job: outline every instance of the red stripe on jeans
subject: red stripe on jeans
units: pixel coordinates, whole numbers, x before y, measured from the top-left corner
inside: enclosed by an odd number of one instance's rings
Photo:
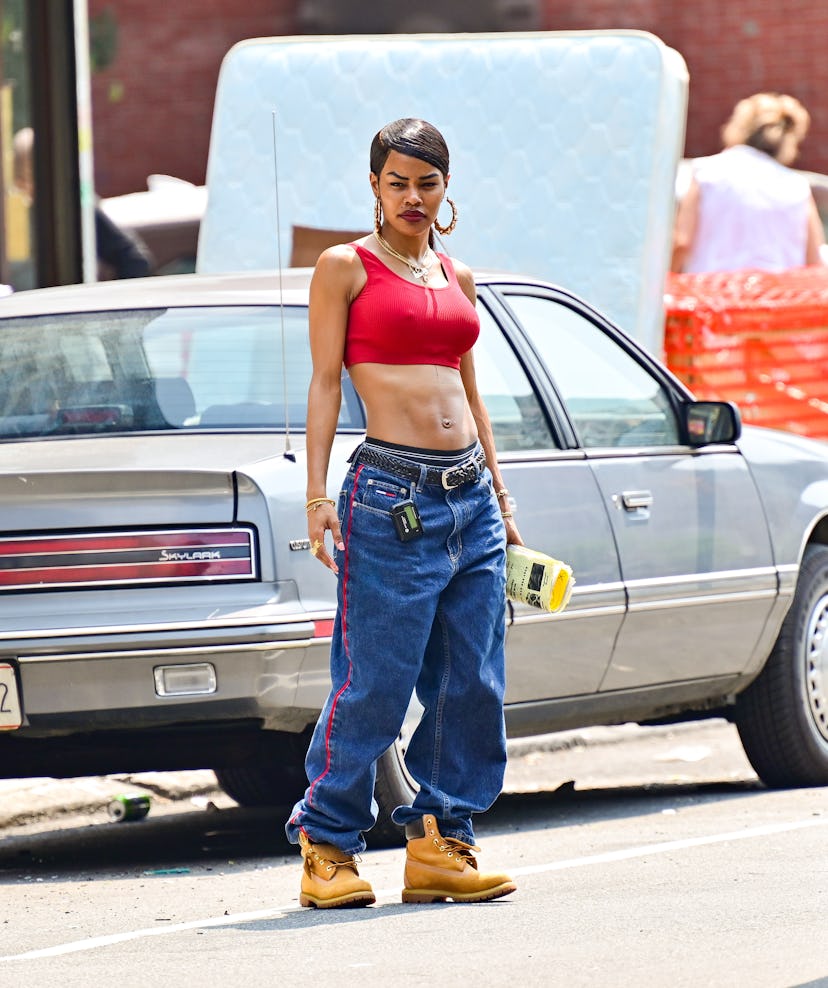
[[[326,760],[325,767],[319,775],[309,786],[306,801],[311,806],[315,787],[328,773],[330,769],[331,755],[330,740],[336,708],[339,699],[350,685],[352,665],[350,655],[347,620],[347,607],[349,564],[349,542],[355,496],[358,480],[363,468],[361,464],[357,469],[353,482],[348,509],[347,526],[343,567],[343,600],[341,618],[341,624],[345,653],[348,660],[348,674],[345,682],[337,692],[332,702],[327,724],[325,738]]]

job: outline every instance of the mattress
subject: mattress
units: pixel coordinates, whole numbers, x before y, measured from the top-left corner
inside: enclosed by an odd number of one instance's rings
[[[451,152],[450,194],[459,208],[459,223],[443,249],[476,269],[523,273],[557,283],[581,295],[657,354],[663,346],[663,284],[669,261],[676,169],[683,149],[688,77],[682,57],[649,33],[605,32],[267,38],[240,42],[225,56],[218,79],[207,170],[208,201],[199,239],[197,270],[205,272],[271,268],[290,263],[295,228],[371,231],[374,200],[368,182],[370,141],[382,125],[401,116],[425,117],[443,131]]]

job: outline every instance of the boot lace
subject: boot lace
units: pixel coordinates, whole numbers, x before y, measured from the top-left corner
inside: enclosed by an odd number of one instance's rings
[[[475,868],[477,867],[476,860],[473,852],[479,852],[480,848],[457,839],[440,835],[439,839],[435,837],[434,842],[440,852],[445,854],[449,857],[456,857],[468,863]]]
[[[358,869],[357,864],[360,859],[355,856],[340,861],[319,854],[313,845],[310,852],[316,862],[328,872],[336,872],[342,867],[351,869],[358,874]]]

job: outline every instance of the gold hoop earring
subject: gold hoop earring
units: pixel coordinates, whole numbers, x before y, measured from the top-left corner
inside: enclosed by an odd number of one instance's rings
[[[381,200],[379,196],[376,196],[375,200],[374,215],[374,230],[377,234],[381,232],[383,218]]]
[[[446,201],[450,205],[452,212],[452,218],[450,222],[447,226],[441,226],[437,220],[434,221],[434,227],[441,235],[446,236],[450,235],[456,226],[458,218],[458,211],[456,205],[452,199],[446,197]]]

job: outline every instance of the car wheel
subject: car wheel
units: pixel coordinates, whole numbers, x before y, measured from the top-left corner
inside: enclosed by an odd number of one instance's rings
[[[416,784],[407,771],[404,760],[404,745],[402,735],[385,753],[378,761],[375,795],[379,808],[377,823],[366,836],[369,847],[384,847],[399,846],[405,843],[404,830],[391,820],[391,814],[397,806],[410,804],[417,792]]]
[[[773,650],[762,673],[737,700],[735,720],[748,759],[763,782],[774,788],[828,785],[828,546],[814,545],[806,548],[794,598]]]
[[[214,769],[219,785],[224,792],[242,806],[251,807],[278,806],[290,805],[302,795],[306,782],[303,766],[308,735],[275,734],[263,738],[254,755],[239,763]]]
[[[422,707],[413,695],[402,728],[397,739],[377,762],[377,774],[375,788],[375,797],[379,808],[377,823],[366,836],[370,847],[400,846],[405,843],[404,830],[392,821],[391,814],[397,806],[411,804],[419,788],[407,769],[404,757],[408,742],[422,714]]]
[[[303,765],[308,735],[286,735],[269,739],[255,758],[246,759],[244,763],[213,769],[222,790],[239,804],[248,807],[279,806],[290,805],[300,797],[306,785]],[[400,846],[404,843],[404,830],[391,820],[391,814],[397,806],[411,803],[417,793],[417,786],[405,767],[404,753],[410,731],[409,724],[416,715],[410,715],[397,740],[378,761],[375,794],[379,810],[376,824],[366,835],[369,846],[374,848]]]

